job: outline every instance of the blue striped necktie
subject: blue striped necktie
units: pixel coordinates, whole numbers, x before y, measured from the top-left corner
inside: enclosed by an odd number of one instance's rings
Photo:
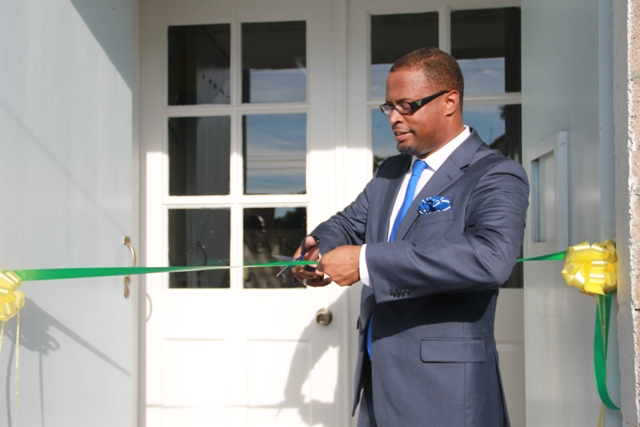
[[[427,163],[421,160],[416,160],[413,165],[411,175],[407,187],[404,200],[398,213],[395,219],[389,239],[390,242],[394,241],[397,232],[402,221],[415,197],[415,193],[418,182],[422,173],[427,167]],[[370,359],[371,359],[372,326],[372,322],[373,314],[370,318],[368,326],[366,343],[367,349]]]

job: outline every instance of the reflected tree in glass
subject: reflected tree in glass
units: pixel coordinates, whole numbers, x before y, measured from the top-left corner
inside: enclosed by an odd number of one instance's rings
[[[306,234],[306,208],[244,208],[243,231],[244,265],[262,264],[278,260],[273,255],[291,256],[295,252]],[[244,268],[244,288],[279,288],[304,287],[299,283],[295,282],[293,276],[290,272],[277,276],[282,267],[262,267],[258,268]]]

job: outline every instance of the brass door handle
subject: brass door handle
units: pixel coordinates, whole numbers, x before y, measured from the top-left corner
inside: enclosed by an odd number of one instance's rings
[[[329,309],[325,308],[321,308],[323,309],[318,310],[315,316],[316,321],[319,325],[324,326],[325,326],[329,325],[332,321],[332,313]]]
[[[131,253],[133,260],[133,267],[136,267],[137,263],[137,258],[135,249],[131,243],[129,236],[123,236],[123,244],[128,247]],[[130,275],[126,275],[123,280],[124,288],[124,298],[129,298],[130,294],[130,281],[131,283]]]

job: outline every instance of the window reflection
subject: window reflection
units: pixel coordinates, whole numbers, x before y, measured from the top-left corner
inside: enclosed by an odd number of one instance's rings
[[[200,266],[229,265],[230,243],[230,209],[170,209],[169,214],[169,266]],[[169,288],[229,288],[229,269],[194,272],[173,273],[169,274]]]
[[[245,166],[244,170],[245,176],[245,194],[304,194],[306,190],[306,129],[307,125],[306,114],[277,114],[247,115],[243,117],[243,151]]]
[[[306,101],[306,22],[302,21],[286,22],[248,23],[242,24],[242,103],[299,102]]]
[[[398,154],[396,142],[387,116],[381,113],[377,107],[376,109],[371,110],[371,117],[372,129],[371,134],[373,157],[373,171],[375,172],[381,163],[388,157]]]
[[[424,47],[438,47],[438,13],[433,11],[428,13],[381,15],[375,15],[371,17],[371,40],[370,97],[375,98],[384,98],[386,90],[386,78],[393,63],[402,56],[416,49]]]
[[[520,92],[521,63],[520,58],[520,9],[516,7],[505,8],[455,11],[451,13],[451,53],[458,61],[461,67],[465,81],[465,95],[510,92]]]
[[[230,24],[212,24],[207,25],[169,26],[168,34],[168,105],[217,104],[230,104]]]
[[[220,195],[229,194],[230,180],[230,117],[226,116],[219,117],[192,117],[170,118],[168,122],[169,134],[169,194],[178,196],[191,195]]]
[[[262,264],[281,260],[274,258],[274,255],[290,256],[295,252],[306,233],[306,208],[252,208],[244,210],[244,233],[243,237],[244,249],[244,265]],[[293,275],[289,272],[276,276],[283,267],[244,268],[244,288],[279,288],[302,287],[304,286],[294,281]]]
[[[464,106],[464,119],[465,123],[476,130],[484,142],[493,148],[501,151],[504,155],[513,159],[521,163],[521,109],[520,105],[487,105],[483,106]]]

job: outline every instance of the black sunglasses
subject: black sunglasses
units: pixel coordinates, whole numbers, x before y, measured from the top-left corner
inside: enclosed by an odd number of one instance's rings
[[[411,102],[404,102],[394,105],[387,103],[380,105],[380,109],[384,115],[390,115],[394,109],[402,115],[410,115],[426,104],[444,94],[450,91],[448,90],[444,90],[437,93],[427,97]]]

